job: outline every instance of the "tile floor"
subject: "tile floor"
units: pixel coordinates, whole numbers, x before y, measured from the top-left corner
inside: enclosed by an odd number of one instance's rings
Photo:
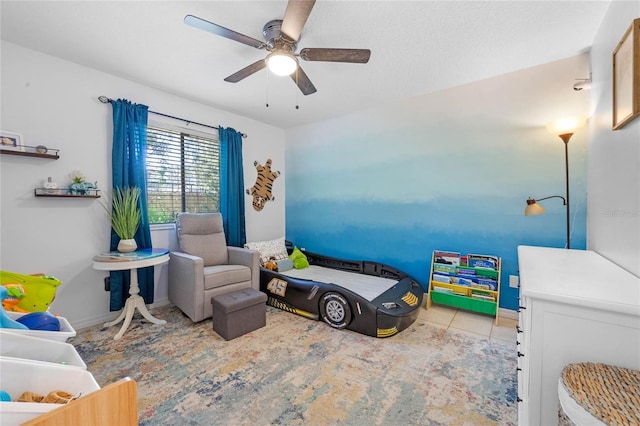
[[[466,333],[487,338],[487,339],[505,341],[516,345],[516,330],[517,320],[507,318],[499,317],[498,324],[495,324],[495,317],[442,305],[432,304],[430,309],[424,311],[421,315],[426,315],[426,321],[461,333]]]

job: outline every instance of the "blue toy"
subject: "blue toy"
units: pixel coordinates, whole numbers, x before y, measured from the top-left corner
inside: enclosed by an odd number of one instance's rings
[[[29,330],[54,331],[60,331],[60,324],[59,320],[55,316],[48,312],[35,312],[28,314],[24,315],[17,319],[16,321],[26,326]]]
[[[6,328],[21,329],[25,330],[29,328],[28,327],[10,318],[6,313],[4,308],[0,306],[0,328]],[[0,285],[0,302],[4,300],[8,296],[8,291],[5,287]]]
[[[3,402],[11,402],[11,398],[9,393],[3,390],[0,390],[0,401]]]

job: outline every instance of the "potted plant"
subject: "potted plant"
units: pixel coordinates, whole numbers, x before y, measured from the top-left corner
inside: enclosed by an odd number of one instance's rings
[[[120,239],[117,248],[119,252],[131,252],[137,250],[137,244],[134,238],[136,232],[141,222],[141,212],[138,205],[140,194],[140,187],[127,187],[123,188],[117,187],[114,190],[112,200],[112,208],[110,212],[111,226]]]

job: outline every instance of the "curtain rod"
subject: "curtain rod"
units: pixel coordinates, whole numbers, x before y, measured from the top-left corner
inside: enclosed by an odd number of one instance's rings
[[[189,120],[166,114],[154,111],[149,110],[148,112],[153,114],[162,116],[178,120],[183,121],[188,124],[194,124],[217,130],[220,128],[216,126],[212,126],[205,124]],[[98,100],[103,103],[110,103],[114,101],[112,99],[105,96],[98,96]],[[247,138],[247,134],[241,132],[242,138]]]

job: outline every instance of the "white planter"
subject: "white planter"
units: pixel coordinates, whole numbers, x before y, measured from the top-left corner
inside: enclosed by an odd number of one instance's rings
[[[136,239],[121,239],[118,244],[117,249],[120,252],[125,252],[123,253],[131,252],[135,251],[137,248],[137,244],[135,240]]]

